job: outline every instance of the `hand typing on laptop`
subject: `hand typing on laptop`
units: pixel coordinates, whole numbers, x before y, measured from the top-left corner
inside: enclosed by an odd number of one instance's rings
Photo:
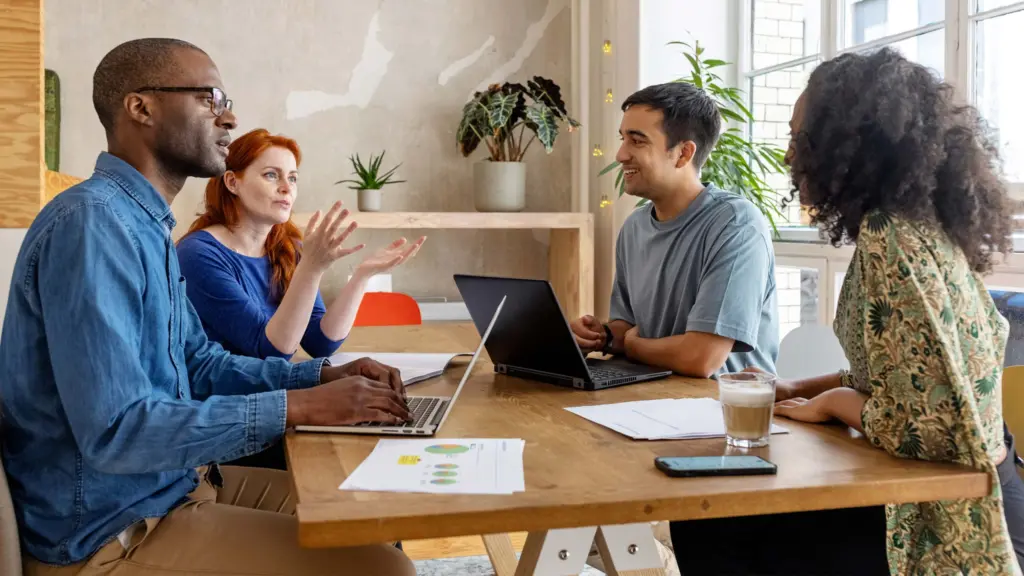
[[[371,379],[361,375],[351,375],[311,388],[287,391],[286,426],[311,425],[323,426],[353,424],[365,422],[379,422],[397,424],[409,421],[411,417],[404,398],[387,383]]]
[[[362,376],[386,384],[404,399],[406,398],[406,392],[400,372],[397,368],[383,364],[369,358],[362,358],[340,366],[325,366],[321,371],[321,382],[329,382],[351,376]]]

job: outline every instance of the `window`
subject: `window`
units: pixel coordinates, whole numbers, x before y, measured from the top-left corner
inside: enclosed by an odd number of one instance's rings
[[[968,95],[997,134],[1005,175],[1016,198],[1024,202],[1024,109],[1018,96],[1024,92],[1024,77],[1016,60],[1024,50],[1024,0],[746,0],[750,26],[745,36],[746,56],[745,85],[755,119],[748,129],[753,140],[773,143],[785,148],[789,138],[788,123],[792,108],[815,65],[840,53],[870,51],[886,46],[899,50],[908,58],[927,67]],[[790,206],[781,225],[796,227],[808,224],[806,216],[797,206]],[[788,176],[782,173],[770,181],[780,198],[789,194]],[[970,39],[961,49],[960,37]],[[1024,231],[1024,209],[1019,224]],[[956,14],[969,14],[968,18],[957,18]]]
[[[889,37],[911,32],[928,26],[941,24],[945,18],[945,0],[842,0],[843,9],[842,13],[844,22],[841,47],[846,48],[879,41]]]
[[[851,18],[853,31],[853,44],[861,44],[879,39],[886,35],[886,31],[888,7],[888,0],[863,0],[850,4],[853,13]]]
[[[752,103],[751,111],[755,119],[751,128],[753,137],[756,141],[774,144],[784,150],[788,147],[790,135],[789,123],[793,108],[807,82],[809,74],[817,64],[817,59],[807,63],[788,68],[770,71],[750,78],[748,90]],[[767,177],[768,184],[775,190],[778,199],[788,198],[791,188],[789,176],[783,173]],[[783,216],[784,223],[799,224],[809,222],[803,217],[798,201],[786,207]]]
[[[752,137],[755,141],[773,143],[785,151],[789,140],[789,124],[793,106],[806,84],[808,75],[818,63],[821,50],[821,0],[752,0],[752,26],[749,57],[754,70],[747,75],[747,92],[755,120],[749,128]],[[809,223],[796,201],[788,206],[779,225],[798,225]],[[776,192],[779,201],[789,196],[791,187],[787,173],[769,177],[768,182]]]
[[[1024,84],[1019,58],[1024,51],[1024,6],[1020,6],[1017,11],[977,20],[973,24],[973,98],[984,118],[997,133],[1006,178],[1013,182],[1024,182],[1024,107],[1021,100]],[[994,5],[1001,4],[992,0],[980,0],[979,4]]]
[[[819,323],[819,295],[825,292],[818,286],[825,264],[823,260],[795,258],[780,258],[775,267],[776,295],[778,310],[777,317],[780,341],[792,330],[802,325]]]

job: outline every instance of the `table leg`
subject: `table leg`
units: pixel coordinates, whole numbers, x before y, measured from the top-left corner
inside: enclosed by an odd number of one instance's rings
[[[658,552],[651,525],[647,522],[638,524],[603,526],[598,529],[597,536],[598,549],[604,562],[605,573],[609,576],[665,576],[662,560]]]
[[[596,530],[593,526],[584,528],[560,529],[529,533],[514,576],[565,576],[578,575],[584,567]]]
[[[482,536],[483,543],[495,572],[495,576],[515,576],[517,565],[517,559],[515,549],[509,536],[506,532],[505,534],[488,534]]]
[[[609,576],[666,576],[650,523],[639,523],[627,525],[553,530],[530,533],[515,572],[515,576],[563,576],[578,575],[583,569],[596,533],[598,548],[604,562],[605,573]],[[492,554],[497,576],[502,576],[504,567],[500,570]],[[502,547],[499,542],[495,548]]]

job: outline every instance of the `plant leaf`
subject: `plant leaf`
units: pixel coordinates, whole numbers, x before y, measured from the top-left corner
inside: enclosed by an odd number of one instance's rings
[[[613,162],[601,170],[598,174],[598,176],[602,176],[615,169],[620,167],[620,163],[617,161],[613,161]]]
[[[542,102],[552,109],[553,115],[559,118],[564,118],[568,116],[566,106],[561,94],[561,90],[559,86],[551,80],[540,76],[534,76],[528,83],[529,90],[532,97],[536,100]]]
[[[526,115],[532,125],[530,126],[536,134],[538,139],[542,144],[548,154],[552,151],[555,139],[558,133],[558,128],[555,116],[550,107],[540,102],[536,102],[527,108]]]
[[[386,151],[382,151],[380,155],[371,154],[368,165],[364,164],[359,155],[355,154],[349,157],[356,179],[349,179],[339,180],[334,184],[351,184],[350,189],[380,189],[383,185],[397,183],[405,181],[390,179],[400,165],[395,166],[383,175],[378,174]]]
[[[483,133],[487,132],[488,124],[487,108],[481,104],[480,98],[474,98],[463,107],[463,112],[461,121],[457,131],[456,138],[458,148],[463,157],[468,157],[477,147],[483,139]]]
[[[514,111],[519,95],[517,94],[495,93],[489,99],[487,105],[489,126],[491,131],[495,133],[502,130],[507,133],[508,123]]]

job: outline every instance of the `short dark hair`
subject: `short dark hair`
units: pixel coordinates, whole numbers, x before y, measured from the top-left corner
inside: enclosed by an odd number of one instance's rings
[[[694,158],[694,165],[699,169],[703,166],[717,142],[721,131],[721,115],[715,102],[704,90],[685,82],[670,82],[646,87],[634,93],[626,99],[622,106],[623,112],[632,106],[643,105],[663,112],[663,130],[667,136],[667,148],[671,148],[684,141],[693,141],[697,148]]]
[[[117,46],[105,55],[95,70],[93,80],[93,104],[102,125],[109,134],[112,130],[117,111],[121,106],[125,96],[132,91],[145,86],[160,85],[166,77],[177,65],[174,56],[174,51],[182,48],[206,53],[194,45],[185,41],[171,38],[142,38],[128,41]]]

